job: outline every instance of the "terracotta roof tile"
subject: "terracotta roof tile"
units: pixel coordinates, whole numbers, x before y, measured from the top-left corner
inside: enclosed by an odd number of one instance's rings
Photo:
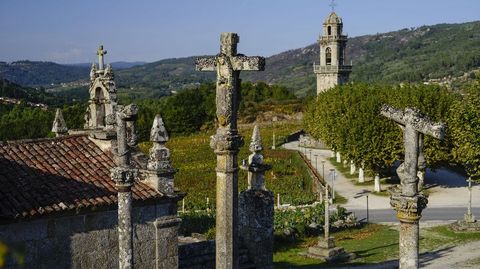
[[[103,152],[99,147],[85,136],[68,136],[60,138],[0,143],[0,218],[9,219],[33,217],[59,211],[114,204],[117,200],[115,185],[110,177],[110,169],[115,165],[110,153]],[[136,182],[132,190],[134,200],[146,200],[159,198],[163,196],[142,182]]]

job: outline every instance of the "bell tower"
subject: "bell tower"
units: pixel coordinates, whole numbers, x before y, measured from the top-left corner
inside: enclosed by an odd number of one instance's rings
[[[323,23],[323,32],[319,39],[320,51],[320,63],[318,64],[314,63],[314,72],[317,77],[317,95],[339,84],[343,84],[347,82],[353,66],[346,64],[345,52],[347,40],[347,36],[343,34],[343,21],[333,10]]]

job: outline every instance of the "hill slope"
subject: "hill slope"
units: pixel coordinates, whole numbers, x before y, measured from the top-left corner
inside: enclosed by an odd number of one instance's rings
[[[406,81],[425,81],[429,79],[462,75],[480,67],[480,21],[458,24],[441,24],[401,30],[387,33],[350,38],[347,47],[347,61],[353,61],[352,81],[359,81],[396,83]],[[194,56],[184,58],[168,59],[116,71],[117,85],[125,91],[140,95],[159,96],[215,78],[212,72],[203,73],[194,71]],[[315,90],[315,77],[311,65],[319,60],[317,43],[305,47],[287,51],[267,58],[266,70],[262,72],[246,72],[242,74],[243,79],[285,85],[299,96]],[[21,61],[8,64],[0,61],[0,76],[21,85],[42,85],[88,79],[88,67],[58,65],[53,63]]]
[[[62,65],[51,62],[27,61],[18,61],[13,63],[0,62],[0,78],[3,78],[15,83],[25,86],[44,86],[52,84],[58,84],[64,82],[70,82],[82,79],[88,78],[89,72],[89,67],[73,66]]]

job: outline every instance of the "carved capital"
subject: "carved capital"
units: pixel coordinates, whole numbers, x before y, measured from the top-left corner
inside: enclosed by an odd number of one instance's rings
[[[408,196],[404,196],[399,189],[391,190],[391,196],[390,203],[392,207],[397,213],[397,218],[402,222],[406,222],[413,223],[417,222],[421,217],[422,210],[426,208],[428,201],[427,197],[424,194],[420,193],[412,197]]]
[[[216,135],[212,136],[211,137],[210,145],[211,147],[216,153],[230,151],[238,151],[241,146],[243,146],[244,142],[243,137],[237,134],[222,134],[217,133]]]
[[[111,177],[112,179],[116,184],[118,191],[121,192],[129,191],[133,184],[136,177],[137,179],[138,175],[138,171],[139,170],[126,167],[115,167],[111,169]]]

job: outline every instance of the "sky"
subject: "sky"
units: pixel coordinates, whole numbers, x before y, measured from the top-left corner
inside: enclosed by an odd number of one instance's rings
[[[96,58],[96,48],[102,43],[107,51],[106,61],[142,61],[151,62],[163,59],[199,55],[210,55],[218,53],[220,32],[236,32],[240,35],[239,54],[269,56],[277,53],[306,46],[317,41],[324,19],[331,11],[331,0],[75,0],[0,0],[0,61],[32,60],[47,61],[62,63],[78,63],[93,62]],[[351,37],[369,34],[381,33],[400,29],[440,23],[457,23],[480,20],[480,1],[476,0],[336,0],[335,12],[343,18],[345,32]]]

